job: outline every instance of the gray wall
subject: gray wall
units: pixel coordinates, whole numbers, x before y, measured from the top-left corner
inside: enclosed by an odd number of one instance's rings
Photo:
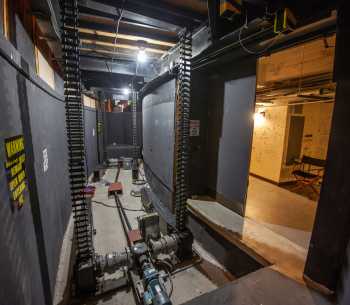
[[[123,112],[119,113],[111,112],[105,112],[105,120],[106,118],[105,124],[106,140],[106,145],[112,145],[114,142],[118,145],[132,145],[132,112]],[[139,145],[142,143],[142,115],[139,111],[137,114],[137,141]]]
[[[198,101],[198,95],[193,102],[196,108],[200,107],[200,103],[207,104],[207,115],[201,127],[203,131],[202,135],[201,150],[204,157],[202,161],[205,166],[198,167],[201,171],[202,181],[210,195],[229,208],[244,216],[250,162],[253,127],[253,115],[255,108],[256,66],[256,59],[252,58],[235,64],[234,68],[229,64],[224,67],[218,67],[213,70],[202,72],[202,77],[207,74],[207,79],[202,83],[209,88],[208,94],[202,94],[202,100]]]
[[[50,281],[52,292],[54,287],[61,245],[63,237],[70,214],[70,199],[68,173],[68,155],[65,122],[65,108],[63,102],[50,96],[31,82],[26,81],[27,87],[27,92],[30,114],[30,121],[34,153],[35,170],[39,199],[47,260],[49,271]],[[47,148],[48,156],[48,168],[45,173],[43,166],[43,150]]]
[[[13,47],[9,42],[0,37],[0,88],[2,109],[0,123],[0,181],[1,188],[0,199],[0,238],[1,242],[0,261],[0,303],[21,305],[36,304],[50,304],[53,295],[60,252],[63,237],[71,212],[70,193],[68,179],[68,158],[65,123],[65,111],[63,97],[53,90],[37,76],[31,66]],[[26,192],[24,206],[19,210],[11,204],[3,165],[5,160],[4,149],[4,139],[21,134],[25,135],[26,157],[26,169],[28,188]],[[46,172],[43,167],[43,149],[47,149],[49,164]],[[29,75],[21,74],[22,69],[28,71],[29,66]]]
[[[208,138],[208,145],[215,145],[215,153],[209,155],[211,159],[210,165],[210,171],[208,174],[208,184],[211,189],[216,191],[217,195],[229,204],[232,204],[233,208],[242,215],[244,214],[244,207],[246,199],[251,149],[253,125],[253,116],[255,105],[255,96],[256,76],[251,76],[232,80],[228,80],[224,82],[224,93],[221,117],[212,117],[208,120],[217,120],[219,129],[215,137]]]
[[[87,176],[91,174],[98,164],[98,151],[97,136],[96,115],[96,111],[97,110],[85,107],[84,113],[85,129],[85,138],[86,168]]]
[[[174,144],[175,138],[174,127],[175,105],[175,80],[173,79],[160,86],[150,94],[146,95],[143,100],[142,110],[143,116],[143,157],[146,164],[153,173],[169,190],[173,190],[173,175],[174,153]]]
[[[16,77],[17,71],[11,66],[0,56],[0,80],[1,103],[2,107],[0,123],[0,158],[1,162],[0,171],[0,187],[1,191],[0,196],[0,238],[1,242],[0,261],[0,299],[3,304],[33,305],[38,304],[44,304],[44,297],[41,279],[39,260],[36,242],[36,238],[28,192],[25,197],[25,203],[22,209],[18,210],[13,207],[9,199],[9,194],[7,186],[7,181],[3,165],[5,160],[4,139],[21,134],[23,134],[20,112]]]

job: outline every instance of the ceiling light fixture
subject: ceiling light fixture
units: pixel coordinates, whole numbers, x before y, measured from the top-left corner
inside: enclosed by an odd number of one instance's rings
[[[263,111],[259,111],[254,114],[254,123],[256,127],[260,127],[260,126],[264,125],[264,124],[266,120],[265,116],[265,112]]]
[[[125,95],[129,95],[130,93],[130,89],[128,88],[124,88],[123,91],[124,96]]]
[[[144,49],[140,49],[137,55],[137,58],[138,62],[143,63],[145,63],[146,62],[148,57]]]

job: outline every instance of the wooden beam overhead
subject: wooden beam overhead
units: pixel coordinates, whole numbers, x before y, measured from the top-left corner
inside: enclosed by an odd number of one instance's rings
[[[80,39],[81,43],[89,44],[93,45],[104,46],[115,48],[118,49],[116,48],[128,49],[138,51],[140,48],[136,45],[126,44],[122,44],[117,42],[116,44],[112,43],[89,39]],[[146,52],[150,53],[163,54],[167,53],[167,51],[158,49],[151,48],[145,47],[147,48],[144,48]]]
[[[168,47],[170,48],[176,45],[175,43],[167,42],[159,40],[143,37],[141,36],[129,35],[118,33],[117,38],[125,40],[136,41],[144,41],[150,44]],[[82,33],[100,36],[116,38],[116,34],[115,33],[97,30],[94,30],[80,27],[78,32]]]
[[[117,60],[118,56],[125,56],[125,59],[129,59],[129,60],[133,59],[136,60],[137,55],[137,51],[135,50],[128,50],[131,52],[127,53],[118,51],[119,50],[113,51],[114,50],[108,48],[104,48],[101,46],[102,48],[97,48],[96,49],[94,45],[88,45],[80,47],[80,50],[87,53],[94,54],[109,55],[112,57],[113,55],[117,56],[115,57]],[[161,57],[154,54],[150,54],[149,57],[151,60],[158,59]]]
[[[119,34],[130,36],[134,36],[139,37],[145,39],[150,39],[159,42],[169,43],[173,44],[178,42],[178,33],[167,30],[146,27],[138,25],[132,24],[126,22],[122,19],[120,23],[119,30]],[[80,27],[82,28],[110,33],[114,35],[116,31],[116,22],[114,19],[98,16],[82,14],[80,20]]]

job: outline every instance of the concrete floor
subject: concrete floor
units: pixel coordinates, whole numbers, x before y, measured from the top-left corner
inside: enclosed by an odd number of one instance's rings
[[[95,237],[95,249],[100,254],[105,254],[112,251],[122,251],[127,245],[127,243],[117,209],[114,208],[115,204],[114,199],[107,199],[108,186],[103,183],[95,183],[96,191],[94,201],[104,202],[104,205],[93,203],[93,209],[94,223],[97,233]],[[174,291],[171,298],[174,305],[181,304],[201,295],[217,288],[217,286],[195,268],[196,267],[192,267],[173,276]],[[130,195],[130,191],[139,188],[131,184],[131,171],[127,171],[121,170],[119,178],[123,185],[124,194],[119,197],[125,208],[138,209],[142,208],[140,198],[136,198]],[[102,298],[82,302],[81,304],[99,304],[110,305],[114,304],[131,305],[135,304],[133,293],[124,289],[120,291],[107,295]],[[136,217],[144,213],[127,211],[126,212],[133,228],[137,228],[137,221]],[[114,182],[116,174],[116,169],[108,169],[103,179],[106,182]]]
[[[250,176],[249,183],[246,207],[246,217],[247,217],[259,223],[290,240],[305,249],[308,249],[316,212],[317,202],[308,199],[302,196],[257,178]]]

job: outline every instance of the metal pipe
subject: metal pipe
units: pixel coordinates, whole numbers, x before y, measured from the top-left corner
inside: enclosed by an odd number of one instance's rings
[[[336,25],[337,15],[333,14],[329,17],[321,20],[307,25],[299,28],[295,30],[289,34],[270,39],[262,42],[259,45],[263,47],[264,46],[268,45],[274,39],[275,39],[275,48],[277,44],[282,44],[296,38],[301,37],[309,33],[316,32],[321,29],[329,28]]]
[[[257,102],[257,106],[263,108],[280,107],[286,107],[301,105],[317,104],[326,103],[333,103],[336,101],[334,100],[323,100],[321,101],[317,101],[305,102],[295,103],[284,105],[261,105],[263,102],[261,103]],[[259,103],[260,105],[258,105]]]
[[[263,29],[248,36],[244,36],[240,41],[251,47],[255,44],[259,49],[267,46],[267,45],[272,43],[272,40],[276,40],[273,45],[268,50],[270,53],[310,40],[322,35],[324,36],[326,31],[331,32],[335,32],[336,26],[336,15],[333,15],[328,18],[318,21],[300,28],[287,35],[277,37],[273,34],[272,27],[267,29]],[[229,56],[231,60],[240,55],[238,53],[234,54],[233,50],[240,48],[240,42],[238,39],[223,46],[216,50],[214,50],[206,55],[200,55],[192,60],[193,70],[196,70],[218,62],[220,57],[223,58]],[[264,54],[257,54],[257,56],[261,56]],[[234,32],[232,35],[235,37]],[[249,27],[247,31],[250,31]]]
[[[132,229],[132,227],[129,220],[127,216],[120,200],[118,196],[119,195],[115,195],[115,198],[117,205],[119,208],[122,214],[124,220],[127,227],[129,233]]]

